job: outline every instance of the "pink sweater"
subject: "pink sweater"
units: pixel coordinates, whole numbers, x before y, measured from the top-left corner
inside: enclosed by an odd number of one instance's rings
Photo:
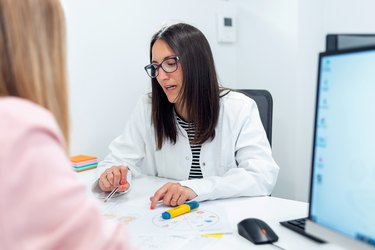
[[[109,224],[103,219],[94,201],[87,197],[84,185],[77,178],[76,174],[71,170],[69,161],[65,155],[60,131],[52,115],[46,110],[26,100],[13,97],[0,97],[0,249],[95,249],[128,249],[127,238],[121,225]]]

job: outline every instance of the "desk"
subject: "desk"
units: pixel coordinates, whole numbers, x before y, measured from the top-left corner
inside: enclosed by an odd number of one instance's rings
[[[331,244],[319,244],[296,233],[280,225],[278,221],[283,221],[307,216],[308,212],[308,204],[303,202],[296,201],[267,196],[265,197],[245,197],[219,200],[214,202],[219,202],[225,209],[228,215],[230,223],[232,227],[233,234],[225,236],[219,240],[208,246],[206,245],[203,249],[252,249],[254,248],[268,250],[275,250],[279,248],[271,245],[255,245],[245,239],[237,233],[237,223],[246,218],[253,217],[264,220],[275,232],[279,236],[279,240],[276,244],[288,250],[298,250],[302,249],[307,250],[313,249],[326,250],[343,250]],[[126,194],[117,198],[114,202],[122,202],[130,204],[138,199],[144,199],[149,197],[162,185],[169,180],[160,178],[148,176],[141,176],[143,177],[133,179],[131,190]],[[77,174],[79,178],[86,184],[88,192],[91,193],[91,184],[96,180],[96,170],[89,170]]]

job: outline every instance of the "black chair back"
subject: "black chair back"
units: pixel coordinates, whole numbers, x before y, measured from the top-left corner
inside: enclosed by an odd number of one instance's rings
[[[270,144],[272,147],[272,125],[273,105],[273,101],[272,96],[269,91],[260,89],[238,89],[237,91],[244,93],[255,101],[258,107],[259,112],[261,120],[268,138]]]

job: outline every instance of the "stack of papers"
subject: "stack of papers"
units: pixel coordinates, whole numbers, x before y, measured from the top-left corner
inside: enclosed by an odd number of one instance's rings
[[[78,155],[70,157],[70,160],[72,164],[74,171],[79,172],[86,170],[92,169],[97,167],[98,164],[97,157],[85,155]]]

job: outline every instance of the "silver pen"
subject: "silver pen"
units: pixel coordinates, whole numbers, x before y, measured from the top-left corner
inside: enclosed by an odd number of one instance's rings
[[[104,202],[106,202],[110,200],[114,194],[118,191],[119,187],[120,186],[117,187],[109,193],[109,194],[104,200]]]

